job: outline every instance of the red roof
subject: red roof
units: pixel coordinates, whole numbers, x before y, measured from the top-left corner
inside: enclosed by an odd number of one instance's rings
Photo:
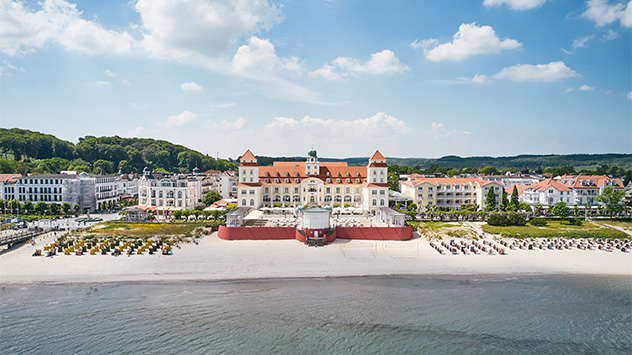
[[[256,162],[256,158],[250,150],[247,150],[240,158],[240,160],[255,160]]]
[[[511,184],[505,190],[505,192],[509,195],[511,195],[513,192],[514,187],[516,187],[518,195],[521,195],[524,191],[526,189],[530,186],[529,185]]]
[[[386,160],[384,156],[378,151],[380,150],[376,150],[376,151],[371,157],[369,160],[371,161],[376,160]]]
[[[481,180],[477,178],[426,178],[420,175],[415,174],[414,179],[404,182],[413,186],[423,182],[428,182],[435,185],[442,184],[458,184],[477,183],[481,186],[491,183],[497,183],[503,185],[501,181],[493,181]]]
[[[554,188],[559,191],[571,191],[571,189],[552,179],[547,179],[532,185],[528,185],[527,189],[539,191],[545,191],[550,187]]]
[[[313,178],[317,178],[323,181],[327,184],[362,184],[366,178],[367,167],[349,166],[343,162],[321,162],[319,165],[319,175],[306,175],[305,162],[274,162],[274,166],[263,166],[259,167],[259,181],[266,184],[300,184],[304,179]],[[279,178],[279,182],[274,181]],[[288,182],[284,181],[288,178]],[[340,182],[336,181],[340,178]]]
[[[21,175],[19,174],[0,174],[0,182],[15,182],[17,177],[21,177]]]
[[[558,179],[563,185],[572,188],[600,188],[604,185],[622,189],[625,187],[622,182],[620,178],[611,178],[605,175],[581,175],[577,176],[565,175]]]

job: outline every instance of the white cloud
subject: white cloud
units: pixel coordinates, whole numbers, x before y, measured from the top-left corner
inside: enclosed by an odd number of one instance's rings
[[[120,75],[109,70],[105,70],[105,72],[104,72],[107,76],[112,77],[116,77]]]
[[[611,24],[619,20],[622,26],[627,27],[632,27],[632,1],[628,2],[627,6],[623,3],[616,3],[611,5],[608,0],[589,0],[587,3],[587,8],[583,15],[585,17],[591,20],[599,27]]]
[[[577,38],[573,40],[572,45],[573,49],[582,48],[588,47],[587,46],[587,42],[595,38],[595,34],[587,36]]]
[[[330,64],[326,64],[322,67],[310,73],[310,77],[321,77],[330,80],[335,80],[341,77],[351,76],[355,76],[359,74],[374,74],[374,75],[390,73],[400,73],[409,70],[407,66],[401,63],[392,50],[383,50],[383,51],[372,54],[370,59],[366,62],[362,62],[358,59],[346,57],[339,57],[333,60]]]
[[[469,135],[472,133],[468,131],[463,131],[452,129],[454,130],[448,130],[443,123],[433,122],[431,130],[432,135],[435,140],[457,136]]]
[[[32,12],[21,2],[2,0],[0,6],[0,52],[10,56],[30,52],[52,42],[60,45],[66,49],[90,55],[103,54],[118,54],[129,53],[136,42],[129,33],[103,29],[101,25],[93,21],[88,21],[81,18],[81,12],[76,9],[76,5],[62,0],[47,0],[39,4],[41,10]]]
[[[97,81],[96,84],[98,86],[108,86],[112,84],[108,81]]]
[[[190,0],[185,3],[169,0],[139,0],[135,7],[141,18],[144,33],[143,42],[144,48],[154,56],[162,58],[166,55],[180,61],[208,64],[208,60],[225,55],[236,41],[243,35],[256,33],[263,29],[268,29],[283,20],[278,6],[268,4],[267,0],[233,0],[221,1]]]
[[[253,35],[249,40],[247,45],[243,45],[239,47],[232,61],[232,67],[235,72],[240,73],[244,73],[248,72],[266,75],[272,74],[275,68],[280,62],[275,52],[275,48],[269,40],[259,38]]]
[[[538,81],[541,82],[550,82],[572,77],[578,76],[577,72],[566,66],[564,62],[559,61],[557,62],[551,62],[547,64],[539,64],[535,65],[525,64],[520,64],[504,68],[498,73],[490,77],[477,74],[471,81],[478,83],[489,81],[493,79],[507,79],[518,82]]]
[[[290,134],[295,134],[300,136],[315,137],[327,137],[331,139],[340,138],[346,138],[351,140],[358,139],[364,139],[367,137],[385,137],[396,136],[408,133],[411,129],[405,122],[382,112],[379,112],[372,116],[364,119],[350,120],[339,120],[315,118],[306,116],[301,120],[296,120],[293,118],[281,117],[277,117],[270,123],[265,126],[264,131],[267,134],[278,136]]]
[[[483,4],[487,7],[498,7],[504,4],[508,6],[514,10],[526,10],[538,7],[543,5],[546,0],[484,0]]]
[[[447,60],[460,61],[476,55],[494,53],[498,53],[504,49],[512,49],[519,48],[522,44],[516,40],[510,39],[500,40],[491,26],[478,26],[474,23],[468,24],[460,24],[458,32],[453,35],[453,41],[448,43],[438,44],[438,40],[430,39],[420,42],[420,46],[424,47],[424,53],[427,59],[434,61],[442,61]]]
[[[173,115],[168,117],[166,122],[162,123],[163,122],[158,122],[158,126],[166,128],[171,128],[180,127],[187,123],[188,123],[195,119],[197,116],[196,114],[188,110],[178,115]]]
[[[611,40],[613,40],[619,38],[619,33],[616,31],[609,29],[606,34],[605,33],[602,37],[602,39],[606,41]]]
[[[575,90],[575,88],[571,87],[569,88],[568,88],[564,91],[568,92],[571,92]]]
[[[627,93],[627,98],[631,100],[632,100],[632,91],[631,91]]]
[[[429,38],[431,39],[420,40],[422,41],[417,40],[417,39],[409,44],[410,47],[416,49],[426,49],[435,45],[439,43],[437,39]]]
[[[182,90],[189,91],[199,91],[203,90],[203,87],[195,82],[191,81],[192,82],[186,82],[181,84],[180,87]]]
[[[584,85],[581,86],[577,89],[580,91],[590,91],[595,89],[595,88],[584,84]]]
[[[129,137],[138,137],[144,130],[144,128],[140,126],[137,127],[127,132],[124,136]]]
[[[243,117],[239,117],[239,118],[232,122],[227,120],[223,120],[219,122],[212,121],[210,120],[205,123],[205,128],[209,130],[233,131],[237,131],[243,129],[246,123],[246,121]]]

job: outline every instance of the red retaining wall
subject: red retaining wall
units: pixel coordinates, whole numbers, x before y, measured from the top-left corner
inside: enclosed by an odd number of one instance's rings
[[[344,239],[373,240],[408,240],[413,238],[412,226],[405,226],[403,227],[338,227],[336,231],[337,233],[337,238]]]
[[[292,227],[232,227],[220,226],[218,232],[218,238],[226,240],[275,240],[296,239],[296,228]]]

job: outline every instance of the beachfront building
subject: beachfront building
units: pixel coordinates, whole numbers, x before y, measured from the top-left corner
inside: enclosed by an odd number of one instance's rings
[[[145,168],[138,184],[139,188],[139,206],[163,211],[186,210],[184,209],[193,210],[199,205],[201,200],[200,191],[200,181],[194,177],[190,176],[152,172],[147,168]]]
[[[552,179],[547,179],[538,183],[527,186],[519,196],[519,202],[528,204],[531,206],[541,205],[545,208],[552,206],[560,202],[562,202],[568,205],[572,205],[572,190],[560,183]]]
[[[601,204],[596,197],[603,193],[604,189],[608,187],[612,187],[618,190],[623,190],[626,188],[620,178],[611,178],[606,175],[577,175],[579,176],[564,175],[557,179],[561,184],[571,189],[572,191],[572,195],[571,204],[576,204],[579,206],[596,206]]]
[[[204,179],[202,185],[202,196],[203,196],[210,191],[216,191],[221,195],[223,199],[233,198],[237,196],[237,190],[238,178],[234,171],[226,171],[222,172],[218,170],[209,170],[203,173]]]
[[[402,194],[410,199],[417,205],[420,210],[424,211],[430,208],[442,207],[452,210],[457,210],[463,205],[478,205],[480,209],[486,209],[486,200],[489,190],[493,189],[498,207],[501,200],[504,187],[501,181],[487,181],[476,178],[439,178],[427,177],[417,174],[410,174],[406,182],[402,182],[400,186]]]
[[[273,162],[273,166],[259,166],[256,157],[248,150],[240,159],[239,169],[238,198],[238,205],[253,208],[281,206],[290,206],[294,207],[306,205],[311,206],[352,206],[369,211],[375,211],[378,207],[388,206],[389,198],[389,185],[387,181],[387,165],[385,157],[377,150],[371,157],[367,166],[348,166],[346,162],[320,162],[314,149],[310,151],[305,162]]]

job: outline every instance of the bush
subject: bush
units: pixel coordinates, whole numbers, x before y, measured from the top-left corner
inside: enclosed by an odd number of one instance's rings
[[[574,217],[570,217],[568,221],[570,225],[581,226],[583,223],[581,219]]]
[[[529,223],[534,226],[541,227],[545,226],[547,225],[547,221],[543,218],[534,218],[536,219],[532,219]]]
[[[508,220],[506,216],[505,215],[497,214],[492,214],[494,215],[490,215],[487,221],[488,224],[492,226],[507,226],[508,224]]]
[[[508,224],[506,225],[519,226],[524,226],[526,223],[526,221],[523,216],[515,213],[512,213],[507,219]]]

